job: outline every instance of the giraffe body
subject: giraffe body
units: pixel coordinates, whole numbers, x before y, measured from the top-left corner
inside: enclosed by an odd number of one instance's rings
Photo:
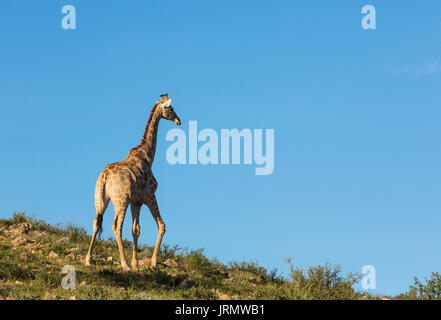
[[[97,182],[95,198],[96,206],[97,208],[110,199],[114,205],[120,205],[127,200],[131,204],[143,204],[149,201],[154,197],[158,184],[153,175],[151,168],[142,168],[135,162],[125,159],[120,162],[114,163],[109,165],[104,169]],[[126,186],[125,190],[121,190]]]
[[[151,112],[142,141],[137,147],[131,149],[127,157],[121,161],[107,165],[98,178],[95,190],[95,198],[96,216],[94,221],[92,238],[86,260],[86,265],[90,265],[91,256],[97,233],[102,230],[102,219],[109,202],[112,201],[115,209],[115,217],[112,225],[118,244],[123,269],[129,270],[126,260],[122,240],[122,227],[127,208],[131,205],[132,221],[133,248],[131,265],[133,269],[137,269],[137,241],[140,233],[139,218],[140,210],[142,205],[147,205],[158,226],[158,235],[151,261],[151,266],[155,268],[160,245],[165,231],[165,225],[160,214],[155,195],[158,184],[151,169],[155,153],[157,131],[160,119],[164,118],[180,125],[180,120],[171,106],[171,100],[167,96],[161,96],[161,101],[156,103]]]

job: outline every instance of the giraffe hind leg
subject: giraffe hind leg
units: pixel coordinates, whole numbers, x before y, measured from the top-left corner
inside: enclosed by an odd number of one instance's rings
[[[88,252],[86,256],[85,263],[86,266],[90,266],[91,257],[94,244],[96,240],[96,236],[101,234],[102,230],[102,226],[103,216],[108,205],[109,201],[109,199],[103,199],[102,204],[97,206],[96,207],[96,216],[94,220],[93,227],[93,232]]]
[[[115,211],[115,217],[113,223],[112,228],[116,237],[120,255],[121,263],[122,268],[126,271],[130,270],[128,266],[124,251],[124,248],[122,238],[122,229],[126,211],[128,206],[128,202],[123,203],[125,204],[118,203],[114,203]]]
[[[138,268],[137,251],[138,250],[137,246],[138,238],[140,234],[140,228],[139,221],[141,205],[137,205],[131,204],[132,219],[132,223],[133,247],[131,265],[133,270],[137,270]]]

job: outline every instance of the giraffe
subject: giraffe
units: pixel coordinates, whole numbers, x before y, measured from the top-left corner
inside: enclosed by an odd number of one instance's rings
[[[93,233],[85,262],[85,266],[90,266],[92,251],[97,234],[102,232],[103,215],[111,199],[115,210],[115,216],[113,221],[112,228],[116,237],[121,261],[121,265],[124,270],[129,270],[123,247],[122,236],[122,228],[127,208],[130,204],[132,216],[132,226],[133,244],[131,265],[134,270],[138,269],[137,250],[137,243],[140,232],[139,218],[141,206],[145,204],[149,209],[158,226],[158,234],[151,261],[152,269],[156,266],[158,253],[165,230],[165,225],[161,217],[155,195],[158,184],[152,173],[152,164],[154,159],[157,139],[157,132],[159,123],[162,118],[172,121],[177,125],[182,124],[171,105],[172,99],[168,99],[168,93],[160,96],[162,100],[156,102],[152,109],[140,144],[130,150],[127,157],[121,161],[107,165],[97,179],[95,191],[95,199],[96,215],[93,225]]]

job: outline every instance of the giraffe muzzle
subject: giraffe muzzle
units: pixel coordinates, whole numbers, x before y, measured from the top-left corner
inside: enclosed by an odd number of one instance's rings
[[[180,121],[179,117],[177,117],[174,119],[174,123],[177,125],[181,125],[181,121]]]

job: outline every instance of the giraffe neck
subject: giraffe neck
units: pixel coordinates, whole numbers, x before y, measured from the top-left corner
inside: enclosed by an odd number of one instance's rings
[[[159,104],[156,104],[153,108],[146,126],[145,131],[140,144],[132,150],[136,156],[142,158],[143,162],[146,162],[149,167],[151,167],[153,163],[154,158],[156,149],[157,135],[158,128],[161,117],[161,113],[160,111]]]

